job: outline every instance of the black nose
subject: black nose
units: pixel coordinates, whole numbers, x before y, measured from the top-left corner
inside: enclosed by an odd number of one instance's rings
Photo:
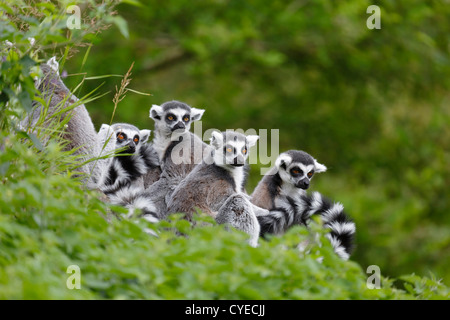
[[[128,144],[124,147],[123,151],[120,151],[121,154],[125,154],[134,153],[136,151],[136,147],[132,144],[130,144],[132,143]]]
[[[136,147],[134,143],[135,142],[129,142],[127,145],[127,147],[125,151],[125,153],[134,153],[136,151]]]
[[[298,182],[297,181],[296,187],[299,188],[304,189],[304,190],[308,189],[310,184],[309,180],[305,179],[302,180]]]
[[[233,161],[232,165],[238,167],[243,166],[244,164],[242,160],[243,159],[238,159],[238,157],[235,157]]]
[[[183,122],[179,121],[173,128],[172,126],[172,131],[173,131],[180,129],[185,129],[185,124]]]

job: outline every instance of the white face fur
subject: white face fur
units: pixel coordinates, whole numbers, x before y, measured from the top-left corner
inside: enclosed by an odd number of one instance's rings
[[[256,144],[256,143],[260,136],[252,135],[246,136],[242,134],[233,132],[223,132],[213,131],[211,139],[211,145],[214,149],[214,163],[219,166],[226,167],[230,169],[234,167],[243,167],[249,155],[249,148]]]
[[[174,105],[169,108],[164,108],[163,106],[155,105],[154,104],[150,110],[150,116],[155,122],[155,130],[159,133],[165,136],[178,136],[190,131],[191,122],[200,120],[205,110],[195,108],[191,108],[184,104],[177,102],[168,102]]]
[[[275,165],[277,167],[280,177],[285,184],[293,186],[293,187],[305,190],[309,188],[310,182],[315,173],[324,172],[327,170],[326,166],[319,163],[307,153],[300,151],[291,151],[292,154],[284,153],[277,158]]]
[[[141,130],[131,125],[130,124],[118,124],[114,124],[110,126],[106,124],[103,124],[100,129],[98,134],[101,142],[101,146],[102,148],[105,142],[111,147],[108,149],[117,150],[115,149],[125,148],[122,152],[127,153],[135,153],[139,149],[142,144],[146,143],[150,135],[151,131],[149,130]]]

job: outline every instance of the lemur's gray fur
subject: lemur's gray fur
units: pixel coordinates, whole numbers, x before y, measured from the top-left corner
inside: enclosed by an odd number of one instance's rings
[[[251,196],[251,200],[254,205],[270,211],[268,212],[256,212],[258,220],[261,226],[261,236],[266,233],[281,234],[294,225],[307,225],[312,215],[319,214],[325,226],[331,230],[328,236],[336,253],[345,261],[349,258],[353,245],[353,239],[355,231],[355,224],[349,219],[340,203],[333,203],[315,191],[311,196],[307,195],[305,190],[309,187],[310,181],[315,173],[326,171],[326,167],[305,152],[301,151],[290,150],[280,155],[277,159],[275,165],[264,177],[257,186]]]
[[[51,118],[54,114],[70,106],[78,101],[77,97],[73,95],[63,82],[60,77],[58,70],[59,66],[55,58],[51,58],[47,63],[41,64],[40,68],[43,74],[42,78],[37,80],[35,84],[42,95],[43,100],[48,101],[48,108],[43,107],[39,102],[33,100],[33,111],[21,122],[21,126],[24,130],[31,131],[37,131],[35,127],[42,113],[46,115],[44,125],[46,128],[55,118]],[[84,161],[100,155],[100,144],[93,124],[88,112],[82,103],[71,110],[58,116],[58,120],[71,116],[62,138],[69,142],[66,147],[67,150],[75,149],[74,154],[79,155]],[[88,187],[93,188],[98,182],[100,173],[94,160],[81,167],[80,171],[89,176],[85,181]]]
[[[240,133],[230,132],[216,132],[212,132],[211,144],[212,148],[201,163],[193,169],[189,175],[177,186],[168,201],[168,213],[174,213],[179,212],[187,214],[188,219],[199,209],[203,212],[215,218],[218,223],[227,223],[250,234],[250,244],[256,247],[259,234],[259,225],[248,197],[243,193],[246,173],[244,167],[248,154],[248,149],[256,143],[258,136],[246,136]]]
[[[176,101],[169,101],[159,106],[154,104],[150,110],[150,116],[155,122],[153,145],[158,155],[160,162],[162,171],[159,180],[149,186],[148,177],[145,177],[144,184],[148,187],[147,191],[156,208],[160,218],[165,218],[167,214],[167,201],[175,188],[198,164],[202,162],[204,152],[210,147],[198,137],[189,131],[192,122],[200,120],[205,110],[193,108],[182,102]]]

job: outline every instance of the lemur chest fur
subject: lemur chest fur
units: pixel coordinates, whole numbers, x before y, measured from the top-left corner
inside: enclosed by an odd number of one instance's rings
[[[306,191],[302,189],[296,187],[289,183],[283,182],[282,182],[279,188],[279,192],[277,196],[276,196],[274,200],[275,206],[280,206],[284,204],[286,204],[293,201],[294,203],[298,203],[300,200],[301,196],[306,194]]]
[[[156,130],[153,146],[156,152],[161,163],[166,153],[167,149],[172,142],[171,136],[164,135],[162,134],[158,134]]]
[[[234,188],[235,192],[239,193],[243,191],[243,187],[245,178],[245,173],[243,167],[240,167],[236,168],[231,169],[233,170],[228,170],[231,180],[234,181]]]

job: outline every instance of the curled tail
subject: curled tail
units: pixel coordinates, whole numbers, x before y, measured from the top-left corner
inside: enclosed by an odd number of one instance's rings
[[[266,234],[277,234],[277,235],[285,233],[291,226],[296,225],[306,225],[306,221],[303,220],[303,211],[299,211],[297,206],[288,197],[289,205],[280,206],[273,209],[269,211],[261,209],[257,210],[254,209],[256,215],[260,226],[260,235],[263,236]]]
[[[122,188],[115,192],[108,195],[110,200],[112,204],[120,205],[126,207],[129,211],[128,217],[136,215],[145,219],[150,222],[154,222],[155,223],[159,221],[157,210],[153,202],[149,197],[148,192],[140,190],[142,189],[130,186]]]
[[[266,211],[260,210],[260,213],[256,211],[257,218],[260,225],[260,235],[263,236],[268,233],[271,234],[281,234],[285,232],[293,225],[306,225],[313,215],[319,215],[321,218],[325,227],[330,229],[330,233],[327,235],[337,255],[347,261],[352,251],[355,232],[355,225],[345,212],[342,204],[338,203],[334,203],[317,192],[314,192],[310,195],[305,195],[295,202],[290,198],[287,199],[289,204]]]
[[[354,236],[356,228],[354,223],[345,212],[342,203],[334,203],[320,194],[319,192],[314,192],[310,195],[306,195],[301,197],[302,218],[307,221],[314,215],[319,215],[321,218],[325,227],[331,230],[327,235],[336,253],[344,260],[348,260],[353,249]]]

